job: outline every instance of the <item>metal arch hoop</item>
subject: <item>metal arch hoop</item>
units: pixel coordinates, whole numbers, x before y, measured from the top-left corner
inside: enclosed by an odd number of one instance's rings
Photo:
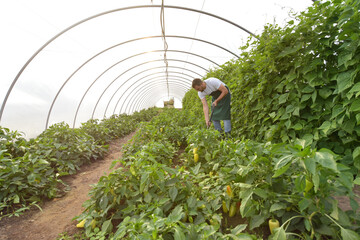
[[[132,86],[128,88],[127,88],[120,98],[118,99],[114,108],[114,110],[113,114],[115,114],[115,109],[117,108],[118,104],[122,98]],[[145,78],[159,73],[164,74],[164,72],[157,72],[155,73],[149,74],[137,80],[135,83],[137,83]],[[169,71],[167,72],[170,73],[174,73],[187,76],[191,77],[190,76],[190,75],[185,74],[181,72]],[[120,86],[115,92],[110,100],[111,101],[113,97],[114,97],[117,92],[122,86]],[[150,69],[148,69],[142,72],[142,73],[146,71],[151,70],[158,68],[164,68],[164,66],[160,67],[158,67]],[[119,112],[121,112],[124,105],[125,104],[122,104],[120,109]],[[187,70],[185,68],[177,67],[176,68]],[[104,113],[104,117],[105,116],[107,108],[106,108]],[[189,80],[189,82],[193,81],[189,79],[185,79],[188,80]],[[200,76],[201,76],[200,74],[196,73],[194,73]],[[132,77],[126,80],[126,81],[130,80]],[[132,92],[128,93],[131,94]],[[170,68],[172,68],[171,66]],[[193,80],[193,77],[192,78]]]
[[[146,86],[150,83],[148,82],[153,83],[155,79],[156,80],[160,78],[164,78],[164,76],[159,76],[155,77],[152,78],[148,79],[147,79],[139,85],[135,87],[134,88],[132,91],[135,91],[131,97],[129,97],[128,104],[129,104],[131,100],[134,95],[136,96],[140,89],[141,91],[145,85]],[[184,86],[188,86],[191,85],[192,80],[183,77],[177,76],[172,76],[170,77],[175,77],[183,79]],[[119,113],[121,113],[125,104],[125,100],[121,108],[120,107]],[[124,112],[126,112],[128,107],[127,105],[124,110]],[[189,83],[187,85],[185,82],[185,81]],[[120,100],[119,98],[118,103]],[[116,109],[115,107],[114,112]],[[138,79],[141,80],[143,79]],[[178,80],[177,78],[176,80]],[[115,115],[115,112],[114,113]]]
[[[152,88],[148,88],[150,89],[147,89],[145,94],[142,98],[137,100],[138,102],[133,106],[133,110],[129,112],[139,111],[137,110],[147,108],[144,106],[147,101],[148,103],[148,100],[147,99],[151,97],[152,99],[152,94],[154,94],[153,90],[155,90]],[[166,96],[167,96],[167,94],[163,94],[160,98]],[[183,91],[186,92],[187,88],[183,88]],[[182,87],[179,85],[174,84],[174,86],[175,86]],[[183,98],[181,97],[183,96],[178,96],[179,99]],[[156,86],[155,84],[154,86]],[[175,95],[174,93],[173,95]]]
[[[158,78],[154,80],[152,79],[147,80],[150,81],[145,83],[142,85],[137,87],[136,94],[133,95],[136,96],[139,91],[146,91],[148,90],[146,88],[150,85],[156,80],[158,81],[159,79]],[[131,113],[131,108],[133,108],[136,100],[134,99],[136,98],[130,98],[128,102],[124,111],[125,113],[128,109]],[[185,82],[181,82],[181,83],[185,88],[187,90],[189,89],[189,85],[185,84]],[[162,80],[166,79],[167,78],[163,78],[159,80]],[[162,76],[158,77],[161,78],[161,77]],[[144,89],[145,87],[145,90]]]
[[[134,99],[132,104],[130,108],[128,104],[129,110],[129,112],[135,111],[135,110],[140,103],[140,101],[144,101],[144,100],[150,93],[148,92],[154,89],[152,88],[159,86],[159,85],[162,86],[166,79],[164,78],[162,82],[154,83],[147,84],[151,86],[145,90],[144,89],[144,94],[143,94],[141,99]],[[187,89],[188,91],[188,87],[181,83],[173,83],[173,86],[183,87],[182,88],[185,93]],[[181,98],[181,96],[178,97]],[[165,94],[164,96],[166,96]]]
[[[116,9],[100,13],[84,19],[70,26],[54,36],[49,40],[34,53],[28,60],[20,70],[11,84],[3,101],[0,111],[0,121],[1,121],[4,109],[6,105],[9,96],[11,92],[17,81],[25,69],[40,52],[47,46],[60,36],[66,32],[79,25],[90,20],[110,13],[126,10],[140,8],[156,8],[163,7],[160,5],[142,5],[138,6],[135,6]],[[218,16],[207,12],[194,9],[181,7],[177,6],[163,6],[166,8],[171,8],[183,10],[196,12],[213,17],[219,19],[239,28],[244,31],[253,36],[257,38],[253,33],[241,26],[224,18]]]
[[[110,83],[104,90],[100,96],[93,110],[92,114],[92,118],[93,118],[95,111],[102,97],[110,86],[120,77],[129,71],[137,67],[148,63],[160,61],[163,61],[163,59],[157,59],[159,60],[155,60],[144,62],[140,64],[134,66],[130,68],[123,72],[119,75],[111,82]],[[179,61],[181,60],[173,59],[166,59],[169,61]],[[123,86],[124,82],[123,84],[120,86]]]
[[[136,74],[122,83],[116,91],[115,91],[110,100],[110,102],[115,95],[125,83],[132,79],[133,77],[139,74],[139,73],[137,74]],[[115,106],[115,109],[122,98],[123,95],[127,92],[129,88],[127,89],[126,89],[124,93],[118,100]],[[157,67],[145,70],[141,72],[140,73],[141,73],[158,68],[164,68],[164,66],[160,67]],[[142,78],[138,79],[138,81],[141,80],[146,77],[152,75],[154,75],[155,74],[152,74],[148,75]],[[187,70],[187,69],[179,67],[175,67],[175,68],[184,69],[182,70]],[[105,115],[108,107],[109,106],[107,106],[104,113]],[[177,61],[181,62],[185,62],[187,61],[178,60]],[[178,73],[180,74],[185,75],[187,74],[182,73]],[[201,76],[200,74],[196,73],[194,74],[196,74],[200,76]],[[121,107],[120,112],[122,108],[123,107]],[[188,76],[190,77],[191,76],[187,75]]]
[[[70,79],[84,66],[93,59],[100,55],[100,54],[105,52],[115,47],[125,43],[131,42],[137,40],[150,38],[157,37],[162,37],[160,36],[150,36],[152,37],[140,38],[139,38],[123,42],[119,44],[114,45],[98,53],[87,60],[70,75],[60,88],[55,96],[55,97],[52,102],[46,120],[45,129],[48,127],[50,116],[55,103],[60,93]],[[200,55],[196,54],[191,55],[198,56],[205,59],[218,66],[220,65],[211,60]],[[203,42],[205,42],[220,48],[224,50],[224,48],[217,45],[206,41]],[[86,94],[94,83],[98,80],[99,76],[90,86],[88,89],[85,93]],[[189,37],[177,36],[169,36],[172,37],[187,38]],[[131,57],[126,58],[119,62],[121,62],[129,59],[134,56],[129,56]],[[204,40],[194,38],[193,40],[203,41]],[[167,51],[181,52],[183,51],[169,50]],[[110,86],[116,79],[106,88],[106,89],[110,87]],[[108,68],[106,71],[109,70]],[[138,55],[133,55],[136,56]],[[115,65],[111,66],[112,67]]]
[[[144,54],[155,52],[164,52],[165,50],[155,50],[153,51],[145,52],[133,55],[119,61],[112,65],[100,74],[92,83],[87,89],[81,99],[78,106],[75,114],[73,126],[75,126],[76,121],[79,110],[82,103],[85,97],[90,89],[100,77],[104,75],[105,73],[118,64],[119,64],[124,61],[137,56]],[[190,52],[177,50],[167,50],[169,52],[173,52],[189,54],[195,56],[199,57],[208,61],[218,66],[220,66],[218,64],[207,58],[201,55],[195,54]],[[187,62],[185,63],[191,64],[200,68],[206,71],[208,71],[208,70],[201,66],[193,63],[191,62]],[[46,124],[46,129],[48,124],[50,114],[48,113],[47,123]],[[75,72],[72,74],[73,75]]]

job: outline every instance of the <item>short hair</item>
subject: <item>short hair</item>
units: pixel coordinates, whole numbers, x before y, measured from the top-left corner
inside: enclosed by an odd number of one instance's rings
[[[201,85],[203,81],[201,79],[197,78],[195,78],[192,82],[192,88],[195,88],[195,86],[200,86]]]

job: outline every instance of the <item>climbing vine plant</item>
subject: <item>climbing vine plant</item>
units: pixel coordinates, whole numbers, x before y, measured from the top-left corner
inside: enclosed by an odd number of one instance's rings
[[[216,77],[224,81],[230,88],[232,92],[232,115],[235,132],[238,136],[262,141],[285,142],[298,138],[306,140],[306,144],[319,148],[327,148],[342,156],[342,162],[355,167],[354,174],[360,169],[360,146],[359,142],[360,130],[360,79],[359,75],[360,65],[360,51],[359,44],[360,22],[359,9],[360,1],[348,0],[334,0],[330,1],[315,2],[313,6],[290,21],[282,28],[276,25],[267,25],[258,39],[250,39],[246,45],[241,47],[242,53],[240,58],[226,63],[221,68],[212,70],[206,77]]]

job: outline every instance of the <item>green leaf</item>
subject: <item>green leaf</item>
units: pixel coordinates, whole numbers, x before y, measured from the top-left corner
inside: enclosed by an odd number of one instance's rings
[[[279,104],[282,104],[286,102],[288,98],[289,94],[287,93],[283,94],[279,97]]]
[[[270,239],[275,240],[287,240],[286,235],[286,234],[285,230],[281,227],[278,228],[273,231],[275,232],[273,237]]]
[[[337,79],[338,93],[340,93],[342,92],[353,85],[353,80],[352,76],[353,70],[348,70],[350,71],[343,72],[338,75]]]
[[[285,209],[286,207],[286,205],[282,203],[274,203],[270,208],[269,212],[273,212],[278,210]]]
[[[149,173],[143,173],[141,177],[140,186],[140,192],[143,192],[146,184],[149,177]]]
[[[278,177],[287,171],[291,165],[291,163],[288,163],[288,164],[279,169],[275,171],[274,175],[271,177],[274,178]]]
[[[349,93],[354,93],[355,92],[356,93],[360,91],[360,82],[356,83],[350,90]]]
[[[321,149],[320,151],[315,153],[315,158],[316,162],[317,162],[322,166],[326,168],[328,168],[333,170],[336,172],[338,172],[337,166],[334,157],[331,153],[327,152],[321,152]]]
[[[319,94],[323,99],[327,99],[332,93],[332,92],[333,91],[328,88],[323,88],[319,90]]]
[[[347,229],[341,228],[341,235],[343,239],[350,240],[360,240],[360,236],[355,232],[351,230]]]
[[[358,100],[353,101],[350,107],[349,111],[352,112],[360,111],[360,99],[356,99]]]
[[[323,122],[323,124],[318,128],[321,130],[326,134],[330,129],[331,127],[331,122],[327,121]]]
[[[178,194],[178,189],[174,186],[170,188],[169,191],[169,195],[173,202],[174,202]]]
[[[358,177],[354,180],[354,184],[359,185],[360,185],[360,177]]]
[[[332,119],[336,117],[344,111],[345,111],[345,108],[341,105],[338,104],[334,106],[332,110],[332,115],[331,117]]]
[[[338,206],[338,202],[337,200],[333,200],[332,203],[332,207],[333,209],[331,214],[329,215],[332,217],[336,220],[339,220],[339,215]]]
[[[263,215],[254,215],[256,216],[252,216],[250,222],[249,226],[250,230],[251,230],[258,227],[265,222],[265,216]]]
[[[316,167],[315,160],[314,162],[312,158],[306,158],[302,160],[304,161],[306,170],[310,172],[311,174],[315,174]]]
[[[301,212],[305,210],[307,208],[312,204],[312,201],[310,199],[306,198],[303,199],[298,203],[299,209]]]
[[[235,235],[237,235],[244,231],[246,229],[247,225],[248,224],[240,224],[238,225],[234,228],[231,230],[231,233]]]
[[[177,226],[175,228],[174,239],[177,240],[186,240],[185,236],[181,228]]]
[[[100,231],[104,232],[109,233],[112,231],[113,227],[112,222],[111,223],[112,219],[110,219],[108,220],[104,222],[103,222],[102,226],[102,230]]]

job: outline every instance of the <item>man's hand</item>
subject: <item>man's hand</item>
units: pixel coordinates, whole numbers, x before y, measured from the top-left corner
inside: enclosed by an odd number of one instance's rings
[[[215,100],[212,104],[213,107],[216,107],[217,105],[217,101]]]
[[[211,121],[207,121],[206,124],[207,127],[210,127],[211,125]]]

